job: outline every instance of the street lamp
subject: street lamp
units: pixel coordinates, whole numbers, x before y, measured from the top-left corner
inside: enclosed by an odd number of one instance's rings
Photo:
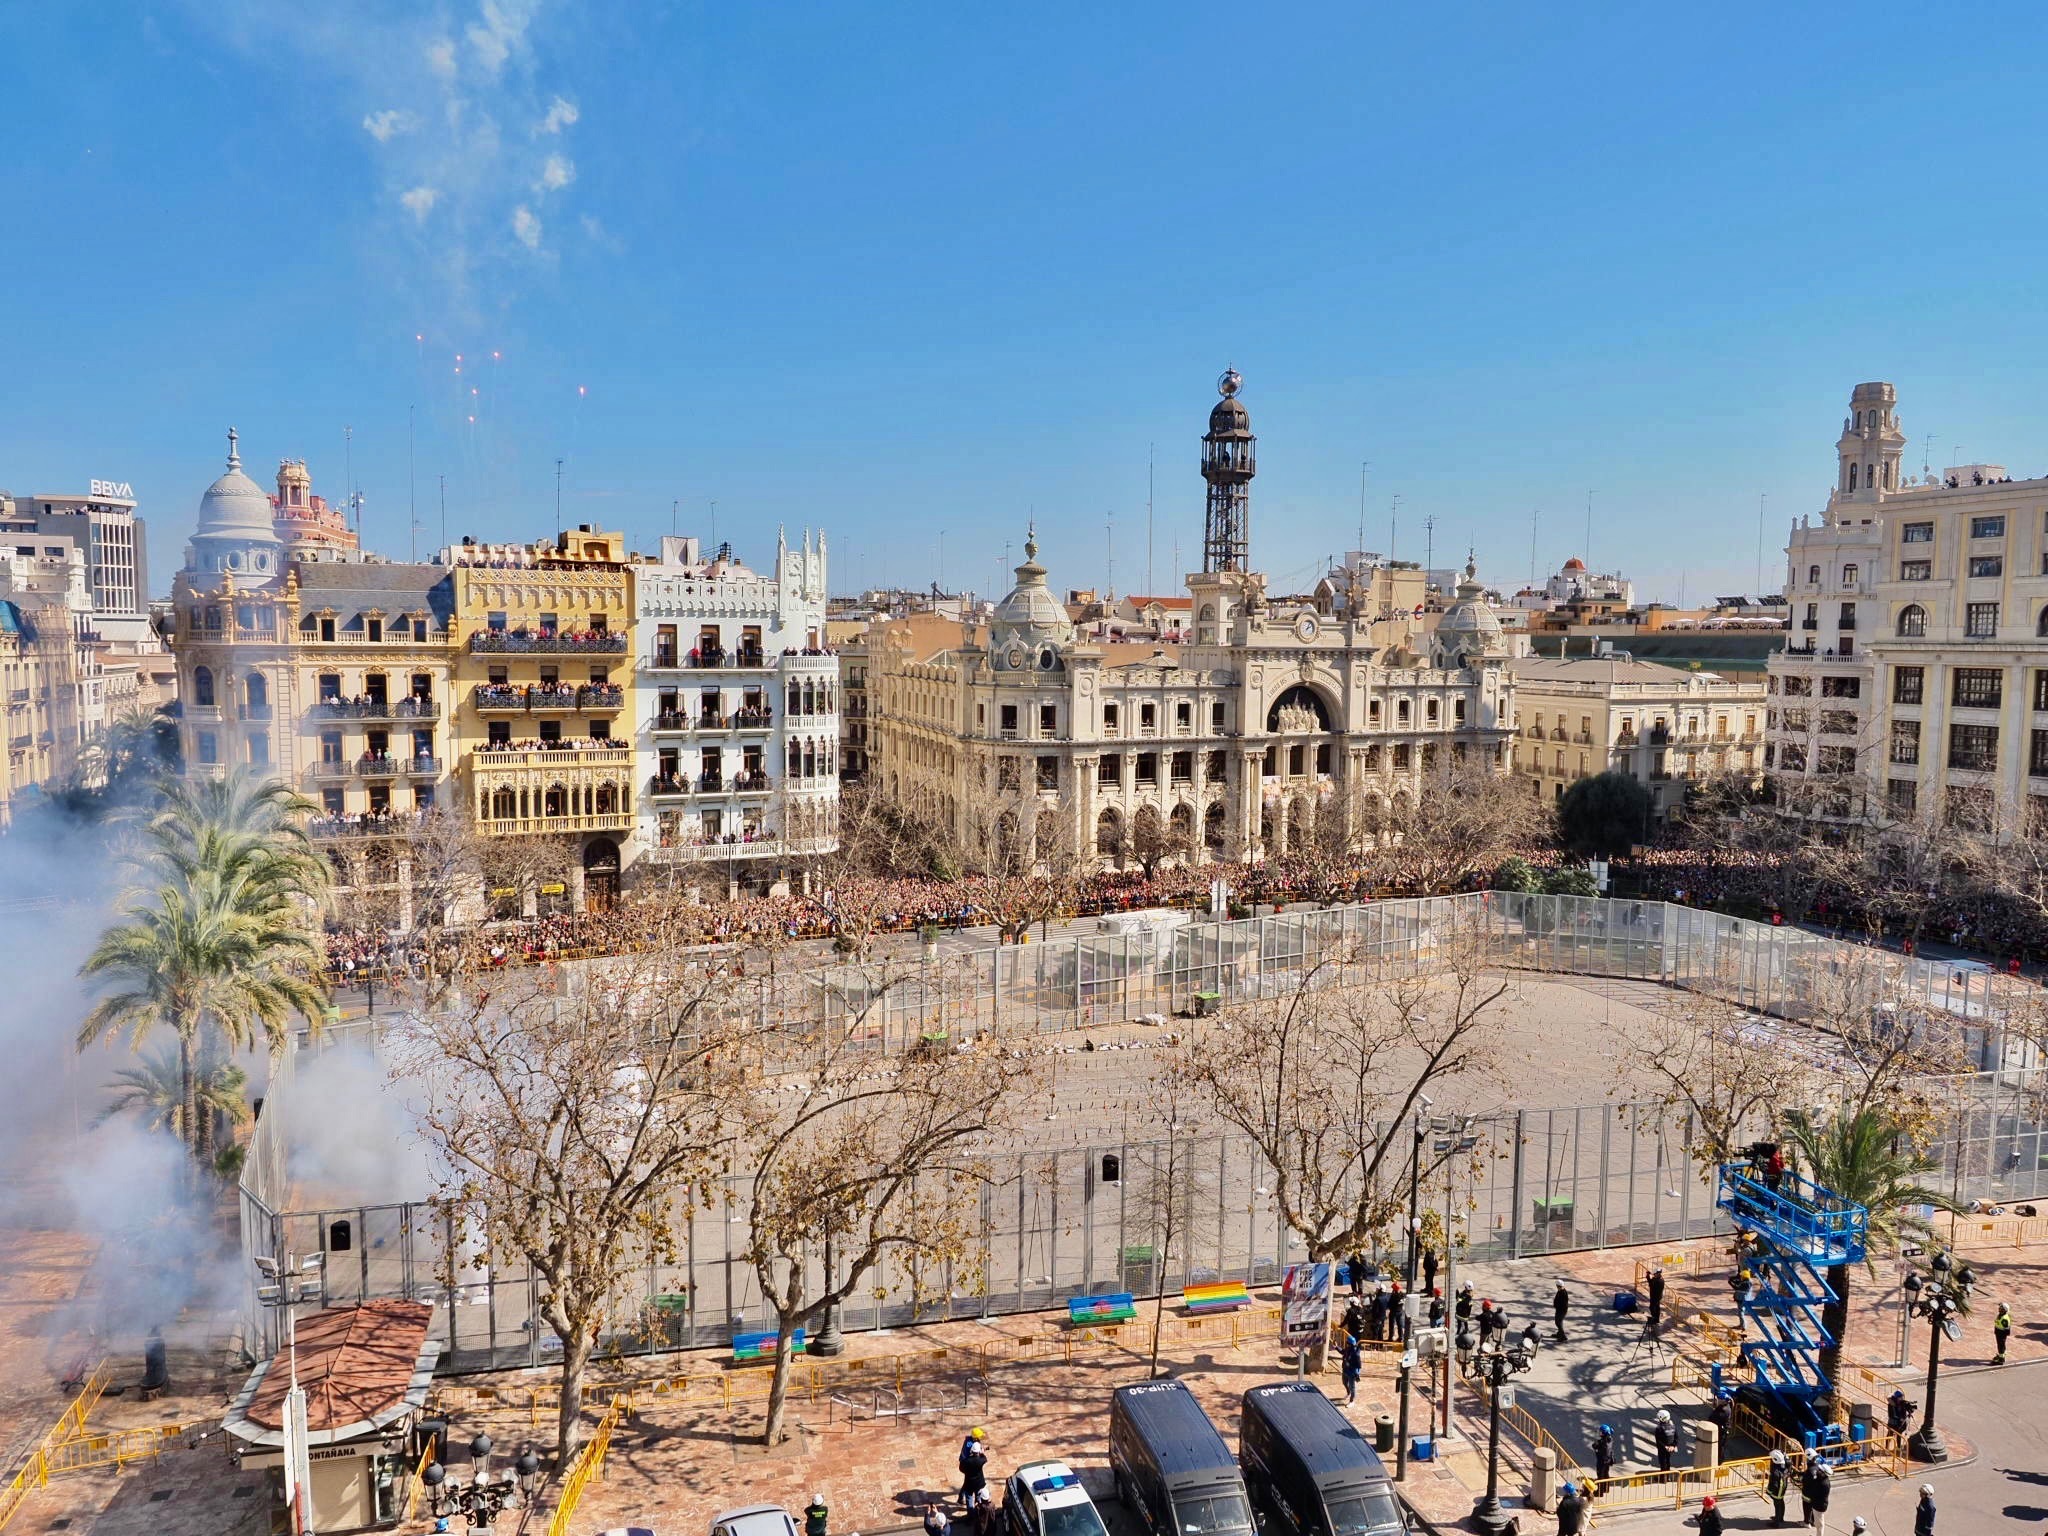
[[[301,1258],[287,1250],[281,1259],[267,1255],[252,1255],[255,1266],[266,1282],[255,1290],[259,1304],[283,1309],[289,1378],[283,1417],[283,1472],[289,1536],[303,1536],[312,1529],[309,1480],[310,1466],[306,1399],[296,1374],[296,1308],[300,1303],[323,1299],[325,1252]]]
[[[1534,1357],[1520,1342],[1506,1343],[1504,1327],[1482,1333],[1476,1344],[1468,1324],[1459,1326],[1455,1349],[1460,1372],[1486,1389],[1489,1397],[1489,1423],[1486,1494],[1476,1501],[1470,1518],[1471,1528],[1485,1536],[1502,1536],[1515,1528],[1515,1520],[1498,1499],[1498,1454],[1502,1387],[1510,1376],[1529,1370]]]
[[[1926,1278],[1910,1273],[1904,1282],[1910,1314],[1928,1319],[1930,1327],[1925,1397],[1920,1428],[1909,1437],[1909,1450],[1915,1458],[1930,1462],[1945,1462],[1949,1453],[1935,1419],[1941,1341],[1946,1336],[1953,1338],[1958,1331],[1954,1319],[1965,1307],[1975,1279],[1967,1263],[1958,1270],[1948,1251],[1940,1251],[1930,1261],[1931,1274]]]
[[[518,1503],[530,1503],[539,1482],[539,1461],[529,1444],[523,1444],[511,1468],[494,1476],[490,1471],[490,1456],[495,1444],[487,1433],[479,1433],[470,1443],[472,1472],[468,1483],[449,1482],[447,1470],[438,1460],[427,1465],[422,1479],[429,1493],[431,1511],[438,1523],[454,1514],[464,1516],[471,1531],[491,1529],[498,1515]]]
[[[1421,1155],[1429,1123],[1427,1113],[1433,1102],[1427,1095],[1419,1095],[1413,1123],[1408,1211],[1408,1242],[1405,1269],[1405,1289],[1399,1336],[1404,1348],[1398,1371],[1400,1397],[1397,1448],[1396,1480],[1404,1480],[1407,1455],[1411,1381],[1415,1355],[1411,1342],[1410,1322],[1414,1313],[1421,1229],[1420,1204]]]

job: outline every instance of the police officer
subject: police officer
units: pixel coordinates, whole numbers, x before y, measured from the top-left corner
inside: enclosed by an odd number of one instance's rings
[[[822,1491],[814,1492],[812,1500],[805,1512],[805,1536],[828,1536],[828,1508]]]
[[[1993,1329],[1996,1345],[1996,1355],[1993,1363],[2000,1364],[2007,1363],[2008,1339],[2013,1326],[2008,1304],[2002,1302],[1994,1319]]]
[[[1611,1424],[1602,1423],[1591,1445],[1595,1461],[1596,1487],[1591,1492],[1597,1495],[1599,1488],[1611,1477],[1615,1460],[1614,1447],[1614,1432]]]
[[[1919,1491],[1919,1499],[1916,1506],[1913,1536],[1935,1536],[1935,1524],[1936,1510],[1933,1485],[1923,1484]]]
[[[1673,1455],[1676,1445],[1676,1435],[1675,1426],[1668,1410],[1660,1409],[1657,1413],[1654,1428],[1655,1447],[1660,1471],[1668,1472],[1672,1469]]]
[[[1813,1528],[1818,1536],[1825,1536],[1826,1516],[1831,1494],[1831,1473],[1827,1463],[1817,1455],[1810,1455],[1801,1483],[1801,1491],[1807,1524]]]
[[[1562,1486],[1555,1510],[1558,1536],[1579,1536],[1583,1532],[1586,1512],[1586,1500],[1580,1493],[1575,1483],[1567,1481]]]

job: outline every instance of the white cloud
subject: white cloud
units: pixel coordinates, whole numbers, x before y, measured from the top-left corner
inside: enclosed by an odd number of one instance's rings
[[[456,45],[452,39],[441,37],[428,42],[424,51],[425,60],[430,71],[436,76],[444,80],[452,80],[456,72]]]
[[[576,179],[576,165],[567,157],[557,153],[547,157],[543,165],[540,176],[534,185],[535,192],[543,194],[564,189]]]
[[[535,127],[535,135],[558,135],[564,128],[575,125],[580,120],[580,108],[558,95],[554,98],[545,115]]]
[[[362,125],[367,132],[380,143],[387,143],[395,136],[412,132],[419,125],[414,113],[400,109],[387,109],[364,116]]]
[[[533,6],[532,0],[482,0],[479,10],[479,20],[466,29],[465,36],[485,72],[495,78],[513,53],[523,48],[525,33],[530,22]]]
[[[625,245],[624,241],[610,232],[596,216],[587,213],[580,216],[580,223],[586,237],[601,249],[614,254],[624,253]]]
[[[439,192],[433,187],[422,185],[410,189],[400,195],[399,201],[417,220],[424,221],[439,199]]]
[[[542,225],[540,220],[529,208],[522,204],[513,211],[512,228],[515,235],[528,249],[538,249],[542,238]]]

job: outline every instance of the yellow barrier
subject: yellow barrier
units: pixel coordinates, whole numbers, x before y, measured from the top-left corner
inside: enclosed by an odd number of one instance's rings
[[[1687,1501],[1761,1489],[1769,1466],[1768,1456],[1721,1462],[1710,1468],[1687,1467],[1664,1471],[1619,1474],[1605,1480],[1589,1479],[1587,1487],[1596,1499],[1595,1510],[1604,1511],[1624,1507],[1668,1507],[1681,1510]]]
[[[415,1516],[424,1488],[424,1474],[427,1467],[432,1461],[435,1447],[429,1443],[423,1450],[419,1461],[414,1469],[399,1522],[401,1524],[409,1523]]]
[[[613,1398],[591,1439],[579,1451],[562,1485],[562,1490],[547,1527],[546,1536],[567,1536],[577,1508],[591,1480],[601,1476],[610,1438],[618,1421],[631,1411],[631,1395],[621,1393]]]
[[[1570,1452],[1529,1413],[1518,1404],[1503,1405],[1502,1417],[1524,1441],[1534,1447],[1545,1446],[1553,1451],[1560,1477],[1577,1479],[1583,1475],[1583,1469],[1577,1456]]]
[[[110,1375],[110,1366],[103,1360],[96,1365],[82,1384],[78,1394],[40,1439],[23,1464],[0,1492],[0,1530],[4,1528],[19,1511],[32,1492],[46,1486],[51,1472],[50,1454],[59,1445],[82,1434],[86,1416],[102,1395]]]
[[[147,1427],[88,1435],[74,1435],[48,1448],[45,1454],[48,1476],[110,1465],[120,1468],[134,1461],[157,1458],[167,1448],[175,1446],[187,1434],[214,1426],[219,1420],[211,1419],[183,1424]]]

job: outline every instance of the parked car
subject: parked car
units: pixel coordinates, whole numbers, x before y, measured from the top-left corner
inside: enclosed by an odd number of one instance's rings
[[[732,1509],[717,1515],[711,1525],[710,1536],[799,1536],[799,1527],[796,1518],[783,1507],[770,1504],[759,1504]]]
[[[1112,1395],[1110,1458],[1119,1498],[1154,1536],[1251,1536],[1253,1525],[1242,1476],[1229,1448],[1184,1382],[1157,1381],[1117,1388]]]
[[[1004,1508],[1010,1536],[1107,1536],[1105,1524],[1077,1475],[1062,1461],[1039,1461],[1020,1466],[1007,1481]]]

